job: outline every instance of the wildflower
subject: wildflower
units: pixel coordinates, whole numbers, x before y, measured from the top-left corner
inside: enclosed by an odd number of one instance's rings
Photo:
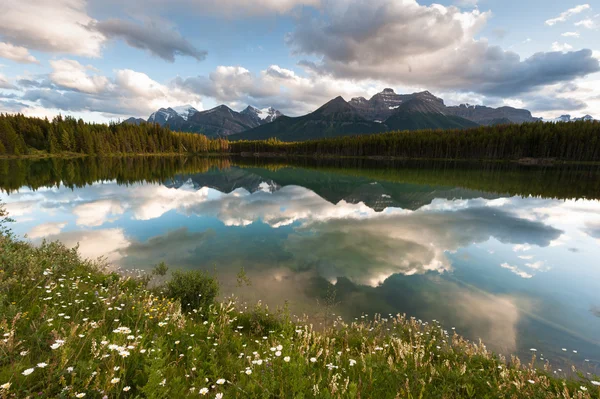
[[[354,366],[356,364],[356,360],[352,359],[350,359],[350,367]]]
[[[158,384],[161,386],[165,386],[166,384],[166,379],[164,379],[161,381],[162,382]]]
[[[226,381],[225,379],[219,379],[215,382],[219,385],[223,385]]]
[[[42,369],[48,365],[48,363],[38,363],[37,366]]]
[[[281,351],[276,351],[275,354],[275,356],[280,357],[281,355]]]
[[[223,393],[217,393],[215,397],[215,399],[222,399],[223,397]]]
[[[252,374],[252,370],[250,369],[246,369],[245,372],[247,375],[251,375]]]
[[[73,367],[67,367],[66,371],[70,373],[75,369]]]
[[[580,386],[580,389],[585,392],[586,390],[587,392],[587,387],[583,386]]]
[[[111,384],[117,384],[120,380],[120,378],[116,378],[116,377],[110,380]]]
[[[31,374],[32,372],[33,374],[34,368],[30,368],[25,370],[22,372],[22,375],[27,376]]]
[[[25,356],[28,354],[28,351],[22,351],[21,350],[20,355],[24,357]]]
[[[279,345],[275,348],[279,351],[282,351],[283,347],[282,345]]]
[[[209,391],[209,389],[205,387],[199,390],[200,395],[206,395]]]
[[[310,362],[314,363],[318,360],[314,357],[311,357],[310,360]]]
[[[0,390],[8,390],[10,388],[11,384],[12,383],[8,382],[7,383],[0,385]]]
[[[291,357],[288,356],[284,357],[284,361],[287,362],[291,361],[290,360],[290,358]]]
[[[535,382],[536,381],[530,380],[528,380],[529,383],[534,384]]]
[[[600,386],[600,382],[598,381],[591,381],[591,384],[596,386]]]
[[[127,386],[123,388],[123,391],[127,392],[131,389],[130,386]]]
[[[82,398],[86,396],[86,393],[77,393],[74,395],[78,398]]]

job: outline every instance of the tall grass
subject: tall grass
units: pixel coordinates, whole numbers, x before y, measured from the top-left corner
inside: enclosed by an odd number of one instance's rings
[[[533,368],[535,358],[523,365],[517,358],[506,359],[489,352],[482,343],[470,342],[436,323],[426,323],[402,315],[376,316],[371,320],[348,324],[338,319],[326,330],[316,331],[309,325],[290,320],[285,311],[272,312],[260,305],[247,309],[231,298],[218,302],[209,298],[194,302],[199,306],[183,305],[190,310],[183,312],[179,301],[160,294],[172,291],[162,287],[149,288],[149,277],[132,277],[109,272],[99,263],[82,259],[75,249],[69,249],[58,243],[45,243],[37,248],[2,231],[0,245],[0,398],[178,398],[203,396],[216,398],[461,398],[599,398],[599,378],[575,371],[575,377],[568,379],[555,378],[549,364],[541,369]],[[203,284],[189,284],[193,287],[206,286],[214,294],[215,285],[203,280]]]

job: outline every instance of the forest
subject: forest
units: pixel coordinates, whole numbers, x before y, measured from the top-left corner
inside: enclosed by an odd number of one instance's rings
[[[510,160],[526,158],[552,158],[570,161],[600,161],[600,122],[577,121],[579,122],[549,123],[540,122],[491,126],[484,126],[463,130],[430,130],[389,132],[371,135],[351,136],[299,142],[282,142],[275,139],[260,141],[239,141],[230,143],[230,151],[234,153],[274,153],[284,155],[314,155],[352,157],[373,156],[407,158],[442,159],[481,159]]]
[[[200,134],[175,132],[155,124],[143,123],[139,125],[120,123],[103,124],[89,123],[70,117],[57,116],[52,120],[5,114],[0,114],[0,155],[19,156],[31,154],[76,154],[99,155],[124,154],[165,154],[240,153],[317,156],[356,157],[388,157],[434,159],[512,160],[525,158],[554,159],[569,161],[589,162],[600,161],[600,121],[583,121],[560,123],[549,123],[539,122],[476,127],[471,129],[403,131],[292,142],[282,142],[277,139],[230,141],[225,138],[210,139]]]
[[[0,114],[0,155],[25,155],[42,152],[52,154],[75,153],[91,155],[126,154],[189,153],[228,152],[228,141],[224,139],[208,139],[205,135],[173,132],[168,129],[155,124],[143,124],[137,125],[121,123],[102,124],[90,123],[67,116],[57,116],[50,121],[46,119],[27,117],[21,114]]]

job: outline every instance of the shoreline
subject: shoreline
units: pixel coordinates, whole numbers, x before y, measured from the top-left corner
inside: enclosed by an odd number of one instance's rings
[[[600,162],[594,161],[578,161],[562,160],[554,158],[535,158],[529,157],[517,159],[469,158],[427,158],[369,155],[361,156],[349,156],[326,154],[293,154],[273,152],[260,152],[218,153],[214,152],[212,153],[126,153],[92,154],[71,153],[12,155],[0,155],[0,160],[31,160],[54,159],[73,159],[93,157],[98,158],[108,158],[147,157],[234,157],[268,159],[360,159],[378,161],[428,161],[451,162],[494,163],[504,163],[517,164],[525,166],[548,166],[571,165],[600,165]]]

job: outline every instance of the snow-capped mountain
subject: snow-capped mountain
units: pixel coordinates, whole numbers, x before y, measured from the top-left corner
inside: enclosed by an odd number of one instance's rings
[[[558,122],[566,122],[585,121],[592,121],[596,120],[591,115],[587,115],[580,117],[573,117],[569,114],[565,114],[560,116],[556,118],[545,120],[547,122],[557,123]]]
[[[183,105],[181,106],[172,107],[166,108],[161,108],[157,111],[151,114],[149,118],[148,117],[148,122],[153,123],[157,123],[163,125],[170,120],[178,117],[184,119],[182,120],[187,121],[190,117],[199,112],[193,106],[189,105]]]
[[[192,106],[188,104],[189,105],[185,105],[173,107],[170,108],[173,110],[186,121],[195,114],[199,112],[199,111]]]
[[[182,105],[165,108],[161,108],[149,116],[148,122],[166,126],[173,130],[178,131],[201,133],[211,137],[219,137],[226,136],[237,133],[271,122],[283,114],[272,107],[261,109],[250,106],[240,112],[235,111],[224,105],[221,105],[206,111],[199,111],[190,105]]]
[[[282,115],[282,113],[272,107],[261,109],[251,106],[246,107],[241,113],[249,116],[256,120],[260,124],[268,123],[273,121]]]

